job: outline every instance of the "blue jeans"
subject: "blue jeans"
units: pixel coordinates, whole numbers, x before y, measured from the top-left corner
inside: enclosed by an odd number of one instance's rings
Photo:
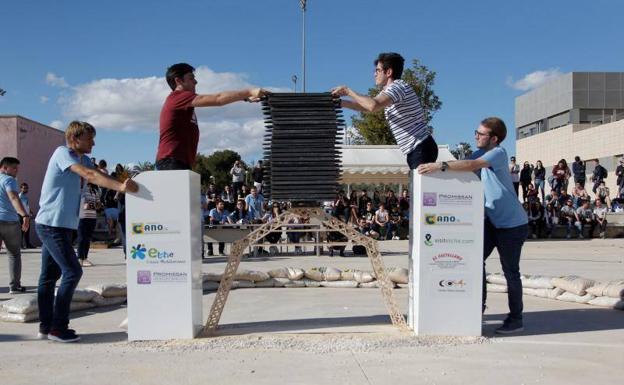
[[[506,279],[508,290],[509,318],[516,320],[522,320],[523,304],[522,282],[521,282],[519,266],[522,246],[528,235],[528,228],[527,224],[511,228],[497,228],[486,218],[484,228],[484,259],[483,282],[483,306],[485,306],[487,295],[485,273],[485,261],[492,252],[495,247],[498,251],[504,275]]]
[[[42,243],[42,264],[38,287],[38,300],[40,327],[42,331],[57,330],[62,331],[68,329],[70,306],[74,292],[83,273],[72,245],[72,229],[36,224],[36,231]],[[56,281],[62,277],[55,301],[54,292]]]
[[[425,139],[413,150],[407,156],[407,162],[410,169],[415,169],[421,164],[435,162],[438,156],[438,146],[431,135]]]
[[[535,188],[541,195],[541,202],[543,203],[546,201],[544,200],[545,194],[544,190],[545,188],[545,181],[542,179],[535,179]]]
[[[96,218],[82,218],[79,220],[77,241],[78,245],[78,258],[82,260],[83,259],[87,259],[90,247],[91,240],[96,224]]]

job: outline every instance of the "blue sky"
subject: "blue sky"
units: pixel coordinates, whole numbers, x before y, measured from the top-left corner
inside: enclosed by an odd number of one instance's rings
[[[301,12],[298,0],[232,1],[191,0],[179,4],[169,1],[35,1],[3,2],[0,42],[0,87],[8,92],[0,98],[0,114],[16,114],[63,128],[74,118],[92,121],[98,130],[93,156],[115,162],[153,161],[158,141],[158,114],[167,90],[163,77],[167,65],[184,61],[198,67],[199,93],[251,86],[271,87],[277,90],[292,89],[291,75],[301,76]],[[373,85],[373,60],[380,51],[397,51],[409,61],[416,57],[437,73],[435,90],[444,104],[433,120],[437,142],[453,145],[461,141],[473,142],[472,132],[481,118],[493,115],[502,117],[513,132],[514,124],[514,98],[552,76],[572,71],[624,71],[624,52],[621,48],[623,3],[615,1],[530,1],[516,2],[486,1],[437,1],[309,0],[307,15],[307,92],[325,91],[342,83],[362,93]],[[221,109],[203,109],[199,114],[201,134],[200,151],[208,154],[216,149],[229,148],[239,151],[248,161],[259,157],[263,129],[258,105],[240,103]],[[515,136],[512,132],[504,146],[513,154]]]

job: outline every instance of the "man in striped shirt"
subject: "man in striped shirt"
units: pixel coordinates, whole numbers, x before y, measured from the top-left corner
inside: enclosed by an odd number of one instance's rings
[[[403,57],[397,53],[381,53],[375,61],[375,85],[383,90],[374,98],[359,94],[344,85],[332,89],[332,94],[336,96],[349,96],[351,100],[342,100],[342,106],[351,109],[364,112],[374,112],[384,109],[385,117],[392,133],[400,149],[406,156],[410,169],[416,169],[420,164],[433,162],[437,159],[438,148],[426,123],[423,109],[418,96],[409,84],[401,79],[404,63]]]

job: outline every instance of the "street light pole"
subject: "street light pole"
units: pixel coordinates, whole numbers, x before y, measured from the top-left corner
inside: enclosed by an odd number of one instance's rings
[[[302,92],[306,93],[306,49],[305,42],[306,44],[305,33],[305,26],[306,4],[307,0],[300,0],[300,4],[302,9],[303,19],[302,42],[303,51],[302,56]]]
[[[296,75],[293,75],[291,78],[291,79],[293,83],[293,90],[296,94],[296,90],[297,80],[298,79]]]

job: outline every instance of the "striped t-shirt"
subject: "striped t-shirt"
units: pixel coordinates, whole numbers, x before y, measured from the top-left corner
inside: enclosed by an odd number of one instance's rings
[[[404,81],[400,79],[394,81],[380,92],[389,96],[394,104],[384,109],[386,119],[389,125],[391,131],[401,151],[406,155],[413,151],[415,147],[428,137],[431,133],[426,124],[424,114],[419,98],[411,87]]]

